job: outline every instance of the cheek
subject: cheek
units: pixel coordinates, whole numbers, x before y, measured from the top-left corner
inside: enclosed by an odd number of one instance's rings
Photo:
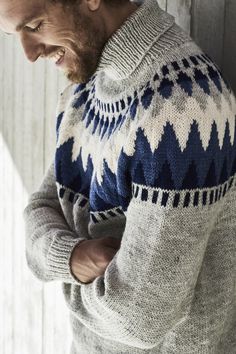
[[[73,55],[68,51],[65,54],[65,56],[63,61],[60,65],[60,68],[68,72],[74,72],[78,70],[78,64],[80,61],[78,57],[76,57]]]
[[[69,46],[69,44],[75,40],[75,36],[73,32],[73,31],[67,29],[57,28],[59,27],[51,24],[49,25],[45,24],[44,28],[42,30],[42,35],[47,43],[49,44],[56,45],[60,45],[64,43],[65,45]]]

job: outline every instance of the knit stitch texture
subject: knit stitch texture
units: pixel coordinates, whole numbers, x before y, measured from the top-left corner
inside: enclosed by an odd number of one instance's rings
[[[70,314],[73,338],[70,354],[168,354],[173,353],[236,354],[236,99],[230,87],[215,64],[175,22],[173,17],[160,9],[156,0],[147,0],[131,15],[106,43],[97,70],[87,83],[71,84],[62,92],[57,109],[57,142],[55,158],[37,191],[32,194],[24,213],[26,224],[26,255],[29,268],[42,282],[61,280],[65,298]],[[110,235],[122,239],[120,248],[102,276],[87,284],[80,282],[71,272],[70,259],[73,248],[85,239],[93,239]]]

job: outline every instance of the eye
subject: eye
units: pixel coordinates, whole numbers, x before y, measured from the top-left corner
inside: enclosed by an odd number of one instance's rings
[[[40,30],[43,23],[42,21],[34,28],[32,28],[27,26],[25,27],[28,31],[33,32],[38,32]]]

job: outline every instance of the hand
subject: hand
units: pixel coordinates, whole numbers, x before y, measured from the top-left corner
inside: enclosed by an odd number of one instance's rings
[[[84,283],[88,283],[93,281],[97,277],[104,274],[105,270],[117,252],[120,247],[121,240],[111,237],[104,237],[99,239],[87,240],[82,241],[77,247],[74,248],[71,257],[71,268],[72,272],[78,280]]]

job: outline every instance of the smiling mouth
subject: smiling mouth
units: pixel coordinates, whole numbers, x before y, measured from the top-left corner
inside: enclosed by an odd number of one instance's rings
[[[50,55],[50,59],[53,60],[56,65],[60,65],[62,62],[64,58],[65,53],[65,49],[60,49],[57,53],[52,55],[51,57]]]

